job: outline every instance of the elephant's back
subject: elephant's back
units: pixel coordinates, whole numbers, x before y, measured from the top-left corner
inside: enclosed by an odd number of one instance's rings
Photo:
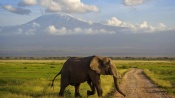
[[[88,76],[87,74],[90,67],[89,68],[89,64],[91,59],[90,57],[83,57],[85,58],[79,57],[72,57],[68,59],[65,63],[62,70],[62,74],[64,76],[63,74],[69,74],[70,80],[71,83],[82,82],[88,81],[87,80],[87,76]]]
[[[69,66],[70,65],[72,64],[73,66],[77,64],[80,65],[80,64],[84,65],[87,64],[88,65],[89,64],[93,57],[91,56],[89,57],[73,57],[69,58],[66,62]]]

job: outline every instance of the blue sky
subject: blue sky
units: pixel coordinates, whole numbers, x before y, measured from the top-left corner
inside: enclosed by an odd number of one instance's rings
[[[134,25],[143,23],[145,21],[150,25],[156,25],[160,23],[162,23],[167,26],[175,27],[175,23],[174,19],[175,15],[175,0],[75,0],[76,1],[88,6],[95,6],[98,10],[99,11],[91,10],[83,12],[69,11],[63,10],[57,11],[53,11],[54,13],[58,13],[58,12],[71,14],[76,17],[95,22],[100,22],[106,24],[107,24],[107,20],[111,19],[113,17],[123,22],[129,23]],[[42,0],[2,0],[0,2],[1,6],[0,11],[0,26],[14,25],[21,24],[25,23],[41,15],[41,10],[45,11],[45,9],[48,9],[50,5],[43,5],[40,3]],[[11,12],[3,7],[8,5],[11,5],[12,7],[26,9],[30,10],[32,12],[25,14],[21,14]],[[29,5],[19,6],[19,3],[25,1],[36,1],[37,3],[38,4]],[[72,1],[74,0],[72,0],[68,0],[67,2]],[[49,0],[44,0],[42,1],[51,1]],[[49,13],[52,11],[49,11],[45,13]],[[72,5],[68,5],[66,6],[70,6]]]
[[[174,56],[175,46],[174,42],[175,28],[175,0],[0,0],[0,56],[1,54],[12,56],[13,54],[20,56],[25,54],[28,55],[35,54],[41,53],[40,56],[45,54],[47,57],[47,52],[50,56],[57,55],[92,55],[96,54],[105,55],[137,56]],[[72,26],[72,24],[77,24],[69,22],[70,26],[51,24],[47,22],[53,18],[53,17],[43,20],[43,21],[47,23],[39,22],[36,18],[42,15],[48,14],[51,13],[62,13],[58,15],[59,17],[66,16],[67,18],[71,16],[75,20],[79,19],[82,23],[86,22],[89,26],[85,28],[80,25],[76,27]],[[105,24],[103,28],[94,28],[93,22]],[[116,29],[114,31],[107,29],[108,25],[109,26]],[[52,40],[45,40],[46,37]],[[11,26],[13,27],[2,27],[4,26]],[[54,21],[58,19],[59,18],[54,18]],[[65,19],[61,22],[64,24]],[[45,43],[43,43],[44,41],[50,41]],[[105,44],[100,43],[106,41]],[[60,20],[56,23],[61,23]],[[41,25],[46,23],[46,26]],[[64,15],[65,14],[69,14],[68,16]],[[12,26],[17,24],[18,26]],[[36,40],[30,40],[34,38]],[[76,46],[73,45],[76,43]],[[30,21],[30,23],[26,23]],[[7,36],[10,35],[11,37]]]

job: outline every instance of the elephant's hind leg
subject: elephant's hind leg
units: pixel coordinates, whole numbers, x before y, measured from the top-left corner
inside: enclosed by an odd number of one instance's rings
[[[65,76],[61,76],[61,86],[59,94],[59,96],[64,96],[64,93],[65,89],[69,84],[68,80],[70,79],[66,78],[62,78]]]
[[[80,83],[78,83],[74,86],[75,88],[75,97],[81,97],[80,93],[79,92]]]
[[[60,93],[59,91],[59,96],[64,96],[64,94],[65,88],[70,84],[61,84]]]

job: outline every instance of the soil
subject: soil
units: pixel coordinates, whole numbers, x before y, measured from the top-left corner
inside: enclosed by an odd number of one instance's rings
[[[119,84],[121,89],[126,95],[126,97],[124,97],[116,91],[113,92],[113,94],[114,98],[175,98],[175,96],[168,95],[165,91],[160,88],[144,74],[143,70],[139,69],[136,69],[134,68],[132,69],[126,73],[121,84]]]

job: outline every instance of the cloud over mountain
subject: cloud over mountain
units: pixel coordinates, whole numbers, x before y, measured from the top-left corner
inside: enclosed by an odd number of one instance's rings
[[[102,34],[113,34],[116,32],[114,31],[108,31],[104,29],[95,29],[89,28],[83,29],[78,27],[71,30],[70,30],[65,27],[61,27],[63,28],[58,29],[53,25],[52,25],[48,27],[48,33],[52,35],[77,35],[78,34],[83,35],[81,34],[85,35],[83,34],[87,35]]]
[[[146,33],[152,33],[156,32],[160,31],[158,32],[165,31],[175,31],[175,28],[174,27],[166,26],[166,25],[162,23],[157,23],[159,24],[152,26],[154,25],[149,25],[147,21],[143,21],[142,23],[138,24],[133,24],[125,22],[120,20],[115,17],[111,17],[113,18],[107,20],[107,24],[110,25],[120,27],[126,27],[132,31],[130,32],[137,33],[141,33],[139,32]]]

